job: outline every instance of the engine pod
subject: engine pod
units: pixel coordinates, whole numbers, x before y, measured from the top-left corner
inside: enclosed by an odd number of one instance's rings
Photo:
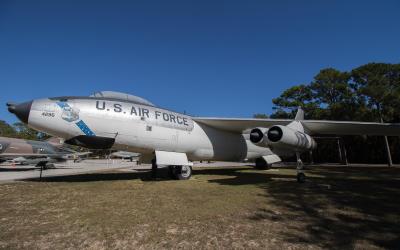
[[[268,143],[268,145],[274,148],[278,149],[285,149],[289,151],[305,151],[314,149],[316,146],[314,139],[310,136],[300,131],[295,130],[286,126],[278,125],[274,126],[267,131],[266,136]]]
[[[278,126],[273,126],[275,127],[270,128],[267,133],[267,137],[269,141],[273,142],[277,142],[282,139],[283,135],[283,133],[282,129]]]
[[[250,141],[256,145],[266,147],[268,147],[268,144],[266,140],[265,139],[265,133],[269,130],[266,128],[255,128],[250,131]]]

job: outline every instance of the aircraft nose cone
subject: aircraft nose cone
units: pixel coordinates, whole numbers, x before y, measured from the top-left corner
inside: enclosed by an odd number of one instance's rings
[[[28,123],[29,116],[31,108],[32,102],[34,101],[30,101],[28,102],[21,103],[19,104],[11,103],[7,103],[8,109],[9,112],[15,114],[22,122],[27,123]]]

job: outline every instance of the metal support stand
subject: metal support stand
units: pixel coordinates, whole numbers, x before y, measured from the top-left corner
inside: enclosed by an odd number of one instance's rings
[[[304,168],[303,168],[304,166],[302,161],[300,157],[300,153],[298,152],[296,152],[297,164],[296,171],[297,169],[297,181],[300,183],[304,183],[306,178],[305,174],[304,173]]]
[[[342,150],[340,142],[340,138],[338,138],[337,141],[338,150],[339,160],[340,163],[343,164],[343,161]]]
[[[388,140],[387,136],[384,136],[385,146],[386,151],[387,155],[388,165],[390,167],[394,166],[393,165],[390,149]],[[381,123],[384,123],[382,115],[382,113],[380,113],[380,119]]]
[[[43,165],[41,163],[40,168],[40,178],[39,178],[41,182],[42,178]]]
[[[347,154],[345,144],[343,138],[339,138],[338,142],[340,153],[340,158],[341,164],[346,166],[348,165]]]
[[[387,136],[384,136],[385,146],[386,151],[387,155],[388,165],[390,167],[394,166],[393,165],[391,154],[390,148]]]

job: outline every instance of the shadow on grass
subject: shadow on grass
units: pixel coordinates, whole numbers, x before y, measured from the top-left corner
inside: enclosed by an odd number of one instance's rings
[[[12,167],[8,167],[6,168],[2,167],[1,169],[0,167],[0,172],[20,172],[29,171],[36,170],[36,168],[35,167],[29,168],[24,168]]]
[[[25,179],[25,181],[40,182],[87,182],[106,181],[129,180],[139,179],[143,181],[154,181],[156,180],[152,178],[151,171],[147,170],[138,170],[135,172],[106,172],[88,173],[67,175],[46,177],[39,178],[35,178]],[[159,169],[157,172],[157,176],[156,181],[159,181],[170,180],[167,169]]]
[[[115,172],[111,171],[103,172],[90,173],[76,174],[57,176],[46,177],[42,177],[42,179],[36,178],[25,179],[25,181],[32,181],[34,182],[38,181],[47,182],[84,182],[101,181],[105,181],[128,180],[139,179],[143,181],[154,181],[151,175],[151,170],[143,169],[136,169],[135,172]],[[211,175],[221,175],[225,176],[234,173],[238,174],[238,171],[243,170],[250,169],[248,168],[217,168],[213,169],[193,169],[193,176],[200,174]],[[172,180],[168,173],[168,168],[159,168],[157,172],[157,181]],[[264,179],[258,179],[261,181],[265,181],[265,177]],[[257,181],[255,178],[253,181]]]
[[[215,179],[210,179],[209,182],[213,183],[217,183],[225,185],[264,185],[274,179],[288,180],[293,181],[295,180],[295,176],[290,174],[279,174],[279,172],[264,171],[262,170],[254,171],[254,168],[249,166],[249,167],[213,168],[206,168],[194,169],[193,174],[194,176],[199,175],[209,175],[216,176],[220,175],[225,177],[229,177],[231,178]]]
[[[287,226],[280,234],[287,242],[311,244],[324,248],[353,248],[362,244],[373,245],[385,248],[394,249],[400,249],[400,217],[399,213],[400,203],[400,168],[372,167],[311,167],[307,172],[316,175],[308,178],[306,183],[300,185],[293,179],[294,175],[283,175],[266,171],[265,173],[249,172],[239,173],[232,169],[228,172],[233,178],[214,179],[209,181],[223,185],[241,185],[254,184],[265,191],[265,197],[273,208],[260,207],[248,219],[263,222],[267,224],[278,221]],[[218,173],[218,170],[206,170],[207,174]]]
[[[264,191],[261,195],[265,196],[266,204],[254,208],[254,212],[242,219],[253,221],[267,225],[277,222],[287,227],[280,232],[276,232],[286,242],[311,244],[323,248],[343,248],[347,249],[371,247],[371,244],[380,247],[391,249],[400,249],[400,217],[399,213],[400,203],[400,168],[372,167],[309,167],[306,173],[310,173],[306,183],[298,184],[295,180],[294,172],[282,171],[255,171],[250,167],[225,167],[223,168],[194,168],[193,175],[206,175],[208,182],[223,185],[254,185]],[[144,181],[152,181],[150,171],[117,173],[113,172],[95,173],[43,178],[42,181],[49,182],[74,182],[107,181],[140,179]],[[160,181],[169,180],[166,169],[159,169],[158,176]],[[39,181],[39,179],[32,179],[29,181]]]

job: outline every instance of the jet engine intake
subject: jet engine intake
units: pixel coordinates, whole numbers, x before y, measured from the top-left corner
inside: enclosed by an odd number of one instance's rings
[[[264,147],[268,147],[268,143],[266,140],[265,133],[269,130],[266,128],[255,128],[251,130],[250,135],[250,141],[256,145],[259,146]]]

